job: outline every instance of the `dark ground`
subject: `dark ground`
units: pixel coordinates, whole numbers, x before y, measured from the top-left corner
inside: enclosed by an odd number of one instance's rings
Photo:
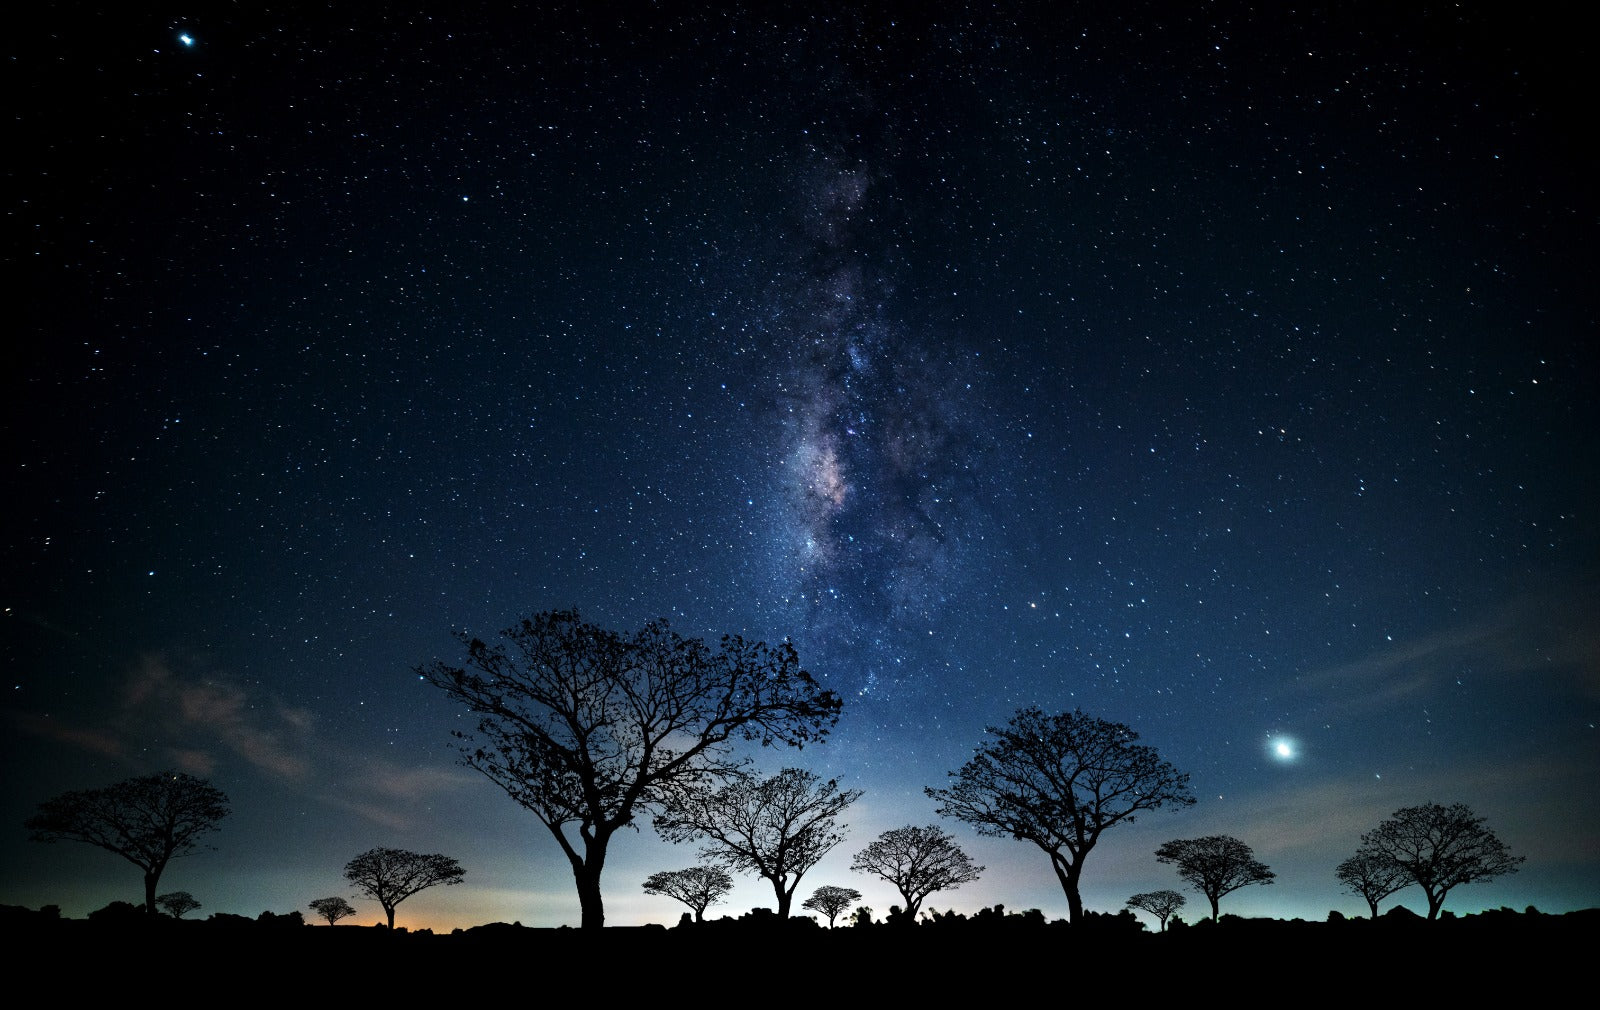
[[[595,998],[641,1000],[675,995],[699,1002],[754,998],[779,1003],[939,994],[951,999],[993,1001],[1053,991],[1068,999],[1157,999],[1199,989],[1257,1002],[1313,997],[1481,996],[1487,990],[1539,991],[1577,973],[1600,930],[1600,909],[1554,916],[1493,911],[1430,924],[1412,919],[1321,923],[1234,919],[1162,933],[1049,926],[816,928],[724,922],[689,928],[616,928],[592,937],[575,930],[496,924],[450,934],[394,933],[368,926],[298,926],[292,916],[142,923],[53,919],[9,908],[1,918],[14,980],[45,975],[51,998],[98,1000],[147,989],[204,1000],[293,996],[346,1003],[376,992],[413,1000],[472,1000],[509,990],[530,1006]]]

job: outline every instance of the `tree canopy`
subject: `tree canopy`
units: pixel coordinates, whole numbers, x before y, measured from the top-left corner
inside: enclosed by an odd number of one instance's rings
[[[1508,848],[1467,805],[1458,803],[1446,806],[1431,802],[1401,809],[1362,838],[1361,849],[1390,860],[1423,889],[1428,901],[1428,920],[1436,919],[1447,894],[1455,887],[1516,872],[1525,857],[1513,856]]]
[[[1209,899],[1213,921],[1218,918],[1218,900],[1226,894],[1251,884],[1271,884],[1276,876],[1266,865],[1255,859],[1251,847],[1233,836],[1218,835],[1192,839],[1178,839],[1166,842],[1156,851],[1157,861],[1174,864],[1180,877]]]
[[[826,885],[816,889],[811,896],[802,903],[802,907],[818,912],[827,917],[829,928],[833,927],[836,918],[862,897],[861,893],[854,889],[830,885]]]
[[[825,780],[805,769],[787,768],[764,780],[744,772],[733,773],[729,782],[719,788],[685,788],[670,795],[654,824],[665,839],[677,843],[703,838],[710,841],[703,855],[724,860],[734,869],[756,873],[768,880],[775,889],[780,919],[789,917],[793,895],[803,874],[844,839],[836,818],[863,793],[859,790],[841,790],[836,780]]]
[[[86,842],[121,856],[144,871],[145,910],[150,916],[157,913],[157,883],[171,859],[191,853],[200,846],[200,838],[216,829],[229,812],[227,795],[204,780],[181,772],[167,772],[128,779],[104,788],[68,792],[44,802],[24,824],[34,840],[48,842],[67,840]]]
[[[160,895],[156,900],[161,910],[172,917],[180,919],[189,912],[193,911],[202,907],[201,903],[186,891],[178,891]]]
[[[797,746],[824,739],[838,718],[841,700],[806,673],[788,641],[774,647],[729,635],[714,649],[699,639],[679,637],[662,621],[651,622],[633,636],[623,636],[584,622],[576,611],[551,611],[535,615],[502,632],[502,645],[461,636],[468,656],[465,668],[438,662],[420,667],[418,673],[479,716],[474,733],[458,733],[463,762],[481,772],[537,817],[553,835],[573,870],[585,928],[601,928],[604,918],[600,881],[610,839],[644,810],[656,808],[667,790],[707,785],[740,768],[730,750],[736,739]]]
[[[355,915],[356,911],[345,898],[338,896],[315,899],[307,904],[317,915],[327,920],[328,924],[332,926],[340,919]]]
[[[682,902],[693,910],[696,922],[702,922],[706,908],[717,903],[732,889],[733,883],[728,871],[719,865],[689,867],[681,870],[656,872],[644,881],[643,889],[647,894],[667,896]]]
[[[455,859],[439,854],[423,854],[402,850],[379,847],[370,850],[352,859],[345,867],[344,876],[366,896],[378,901],[385,911],[390,929],[394,928],[395,908],[402,901],[420,891],[438,885],[453,885],[462,883],[465,872]]]
[[[975,865],[950,835],[933,825],[922,827],[908,825],[886,831],[855,856],[851,866],[853,870],[878,876],[896,886],[906,903],[906,915],[914,921],[924,899],[932,893],[976,881],[985,867]]]
[[[1137,744],[1138,735],[1125,725],[1089,716],[1080,711],[1050,716],[1030,706],[1018,711],[1005,727],[990,727],[975,756],[951,776],[955,781],[949,788],[924,790],[940,804],[937,813],[970,823],[980,834],[1031,841],[1047,854],[1068,901],[1071,922],[1078,922],[1084,914],[1079,889],[1084,860],[1106,830],[1123,822],[1133,822],[1139,812],[1194,803],[1187,778],[1148,746]]]

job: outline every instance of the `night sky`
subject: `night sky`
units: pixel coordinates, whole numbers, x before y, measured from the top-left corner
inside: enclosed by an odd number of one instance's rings
[[[794,763],[862,790],[845,843],[800,884],[855,886],[881,915],[898,895],[847,866],[885,828],[938,821],[925,794],[1024,704],[1121,720],[1186,773],[1200,802],[1110,831],[1085,864],[1085,906],[1114,912],[1131,893],[1181,885],[1152,853],[1167,838],[1236,834],[1279,878],[1223,899],[1223,912],[1311,918],[1367,912],[1332,876],[1365,832],[1402,805],[1466,802],[1527,862],[1518,875],[1452,892],[1447,908],[1600,906],[1600,551],[1593,162],[1578,155],[1594,118],[1579,29],[1527,5],[1337,4],[1336,8],[1152,3],[921,5],[894,15],[819,3],[774,20],[763,6],[538,4],[515,15],[462,3],[368,13],[55,3],[25,12],[7,40],[6,273],[13,291],[4,362],[4,774],[0,902],[86,912],[143,893],[135,867],[87,845],[30,843],[20,822],[49,795],[173,767],[209,777],[234,803],[212,851],[173,862],[160,890],[190,890],[208,912],[285,912],[342,893],[344,862],[378,844],[456,856],[467,880],[400,905],[401,926],[578,923],[571,872],[540,822],[455,758],[449,732],[468,720],[415,670],[536,611],[567,607],[623,633],[659,615],[685,635],[793,639],[808,670],[845,698],[839,728],[824,746],[754,755],[769,772]],[[1067,909],[1042,852],[943,822],[988,872],[928,906]],[[662,843],[645,819],[615,842],[603,877],[609,923],[675,922],[684,907],[640,891],[648,873],[695,864],[696,848]],[[774,904],[766,882],[743,877],[724,913]]]

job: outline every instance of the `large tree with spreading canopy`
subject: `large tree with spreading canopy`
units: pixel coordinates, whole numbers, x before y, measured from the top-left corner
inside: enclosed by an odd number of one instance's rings
[[[569,862],[577,885],[583,928],[600,928],[605,923],[600,881],[611,839],[645,810],[655,809],[669,789],[712,785],[742,768],[731,747],[738,740],[797,746],[823,739],[837,720],[842,702],[803,669],[789,642],[773,646],[729,635],[717,647],[672,632],[665,621],[653,621],[633,635],[622,635],[584,622],[576,611],[550,611],[535,615],[502,632],[499,645],[462,635],[468,658],[464,667],[437,661],[419,668],[420,675],[470,710],[477,718],[475,729],[458,733],[463,762],[484,774],[546,825]]]

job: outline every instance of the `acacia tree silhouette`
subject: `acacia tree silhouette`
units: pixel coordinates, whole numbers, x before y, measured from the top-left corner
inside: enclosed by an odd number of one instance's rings
[[[308,905],[318,915],[326,920],[330,926],[335,925],[339,919],[355,915],[356,911],[345,898],[336,896],[313,899]]]
[[[1187,778],[1148,746],[1137,744],[1138,735],[1127,726],[1089,716],[1080,711],[1050,716],[1030,706],[1018,711],[1005,727],[989,727],[976,755],[957,772],[950,773],[955,782],[947,789],[926,788],[925,793],[940,803],[937,813],[971,823],[980,834],[1031,841],[1047,854],[1068,901],[1070,921],[1076,924],[1084,917],[1079,887],[1084,861],[1107,829],[1124,822],[1132,823],[1139,812],[1194,803]]]
[[[1141,893],[1131,896],[1125,903],[1127,907],[1143,910],[1157,917],[1161,933],[1165,932],[1169,918],[1186,904],[1185,896],[1173,890],[1161,890],[1154,892]]]
[[[1509,849],[1468,806],[1459,803],[1446,806],[1430,802],[1419,806],[1403,808],[1362,838],[1362,847],[1390,859],[1423,889],[1429,905],[1428,920],[1436,919],[1448,892],[1455,887],[1516,872],[1525,857],[1512,856]]]
[[[1179,876],[1209,899],[1213,922],[1218,918],[1218,904],[1220,897],[1251,884],[1271,884],[1276,876],[1267,866],[1254,858],[1252,848],[1235,837],[1219,835],[1192,839],[1177,839],[1166,842],[1156,851],[1157,861],[1175,864]]]
[[[705,908],[720,901],[733,886],[731,877],[723,867],[716,865],[685,868],[681,870],[656,872],[644,881],[643,889],[647,894],[667,896],[684,903],[694,911],[694,922],[703,922]]]
[[[672,633],[665,621],[652,622],[628,639],[582,621],[576,610],[540,613],[501,633],[505,644],[494,646],[461,635],[469,655],[466,669],[438,662],[418,668],[419,674],[479,716],[475,734],[459,733],[463,763],[480,771],[546,825],[570,863],[578,891],[583,929],[599,929],[605,923],[600,881],[610,840],[641,811],[656,808],[666,791],[717,782],[740,767],[731,754],[731,741],[741,739],[797,746],[824,739],[839,716],[840,699],[814,682],[787,641],[775,647],[729,635],[717,648]]]
[[[157,898],[157,903],[161,910],[175,918],[180,919],[189,912],[201,908],[202,904],[187,891],[178,891],[162,895]]]
[[[402,850],[379,847],[357,856],[345,866],[344,876],[368,897],[378,901],[386,913],[389,929],[393,931],[396,905],[419,891],[438,885],[454,885],[463,882],[464,871],[455,859],[439,854],[423,854]]]
[[[853,870],[878,876],[894,885],[905,901],[907,921],[914,921],[924,899],[936,891],[955,888],[977,880],[985,867],[975,865],[950,835],[933,825],[922,827],[908,825],[886,831],[855,856],[851,866]]]
[[[171,859],[194,852],[202,836],[216,829],[229,812],[227,796],[204,779],[171,771],[129,779],[104,788],[69,792],[45,801],[25,823],[33,840],[47,842],[70,840],[85,842],[122,856],[143,870],[145,890],[145,914],[157,915],[157,883]]]
[[[793,895],[803,874],[843,840],[842,828],[834,819],[863,794],[861,790],[839,790],[837,780],[825,780],[805,769],[787,768],[767,779],[759,779],[746,773],[736,774],[731,782],[718,789],[682,789],[668,796],[654,825],[666,840],[677,843],[703,838],[710,840],[702,855],[727,861],[733,869],[760,874],[775,887],[778,918],[789,917]]]
[[[829,928],[833,928],[836,918],[862,897],[859,891],[849,888],[829,885],[825,885],[816,889],[811,896],[802,903],[802,907],[827,916]]]

